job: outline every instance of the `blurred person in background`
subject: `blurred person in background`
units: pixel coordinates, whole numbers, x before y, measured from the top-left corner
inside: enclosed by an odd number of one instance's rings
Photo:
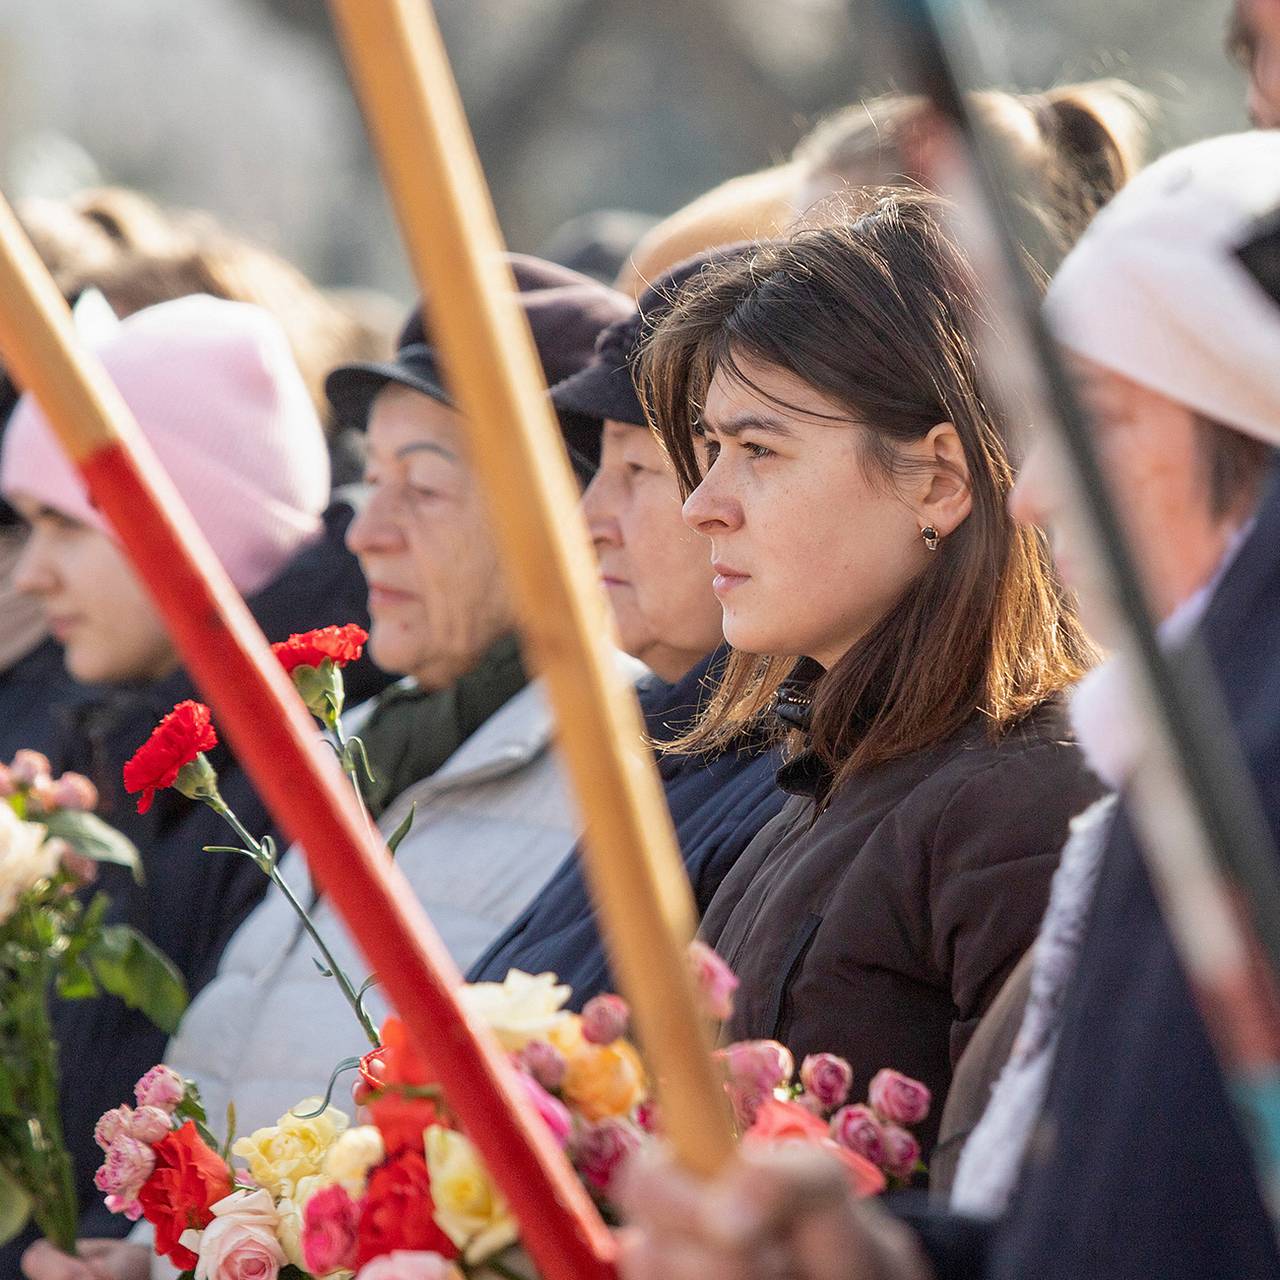
[[[843,109],[820,123],[797,145],[788,163],[725,182],[662,221],[639,242],[620,274],[617,286],[633,294],[681,259],[706,248],[742,240],[765,239],[799,225],[818,225],[843,218],[847,201],[862,188],[906,182],[927,186],[941,146],[928,104],[920,97],[891,93]],[[1024,183],[1018,195],[1038,219],[1054,248],[1068,249],[1098,210],[1140,166],[1147,146],[1152,101],[1122,79],[1079,83],[1033,95],[981,90],[972,95],[973,108],[993,135],[1007,146],[1012,166]]]
[[[1273,1221],[1221,1068],[1153,892],[1122,792],[1119,808],[1102,820],[1100,844],[1075,877],[1074,902],[1056,901],[1050,917],[1068,908],[1076,923],[1050,937],[1025,1025],[1030,1056],[1052,1064],[1037,1080],[1026,1055],[1014,1062],[1032,1107],[984,1156],[995,1187],[970,1186],[968,1216],[890,1200],[888,1210],[852,1202],[842,1172],[805,1152],[748,1154],[718,1186],[699,1188],[669,1167],[634,1168],[630,1200],[638,1224],[623,1271],[629,1280],[792,1275],[800,1280],[1093,1280],[1280,1277]],[[1164,157],[1119,195],[1067,259],[1048,292],[1047,308],[1091,412],[1095,442],[1169,646],[1198,629],[1212,662],[1274,841],[1280,834],[1278,742],[1280,546],[1280,378],[1271,355],[1280,343],[1280,313],[1235,256],[1256,219],[1280,202],[1280,134],[1252,133],[1205,142]],[[1011,501],[1018,518],[1044,527],[1090,627],[1106,643],[1115,635],[1106,589],[1077,545],[1065,511],[1066,483],[1057,445],[1037,434]],[[1130,680],[1121,667],[1100,668],[1079,729],[1086,748],[1115,785],[1123,785],[1144,750]],[[1012,1171],[1017,1189],[1001,1214]]]
[[[1228,54],[1246,73],[1249,83],[1247,103],[1248,114],[1255,127],[1266,129],[1280,127],[1280,0],[1235,0],[1228,31]]]
[[[11,574],[14,587],[38,601],[71,676],[91,689],[75,706],[75,717],[53,753],[60,769],[73,768],[91,777],[101,793],[100,812],[137,844],[146,880],[138,885],[124,867],[101,866],[96,884],[112,898],[110,918],[128,922],[152,939],[176,964],[193,993],[209,979],[227,939],[265,891],[267,880],[249,859],[203,852],[204,844],[227,843],[222,822],[207,806],[170,789],[159,793],[145,814],[123,790],[122,767],[167,712],[196,692],[146,591],[31,396],[20,399],[5,432],[0,460],[0,489],[31,530]],[[226,570],[271,640],[333,621],[332,609],[363,598],[363,581],[349,555],[336,560],[325,538],[323,515],[331,490],[324,437],[281,327],[262,308],[195,295],[139,311],[97,342],[98,355]],[[92,1179],[100,1154],[92,1137],[97,1115],[120,1101],[163,1050],[165,1035],[113,996],[54,1005],[53,1022],[62,1057],[62,1118],[83,1210],[100,1203]],[[252,831],[272,834],[272,820],[229,751],[221,745],[209,753],[226,799]],[[16,1270],[13,1244],[2,1257]]]
[[[747,844],[781,807],[784,797],[773,780],[781,761],[765,734],[747,731],[713,751],[698,755],[662,753],[662,744],[687,729],[702,712],[726,662],[720,605],[712,589],[713,572],[706,544],[681,519],[681,495],[673,467],[648,427],[633,378],[638,352],[685,282],[726,255],[715,251],[682,264],[641,295],[636,312],[603,331],[592,363],[551,390],[556,407],[603,421],[600,465],[582,500],[622,648],[653,672],[637,688],[650,739],[658,749],[658,770],[700,917]],[[552,972],[572,988],[571,1004],[578,1009],[596,994],[615,990],[578,850],[574,851],[467,975],[470,981],[501,981],[512,967],[531,973]]]

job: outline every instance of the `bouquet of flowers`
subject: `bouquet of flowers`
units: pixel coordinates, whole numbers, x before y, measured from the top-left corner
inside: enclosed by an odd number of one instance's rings
[[[141,1010],[165,1031],[173,1031],[187,1002],[182,976],[149,942],[128,926],[104,923],[109,902],[103,894],[86,899],[76,891],[93,880],[96,862],[119,862],[141,875],[136,848],[92,813],[98,795],[89,780],[71,772],[54,779],[47,759],[37,752],[19,751],[10,765],[0,769],[0,1239],[14,1235],[31,1215],[47,1237],[68,1251],[74,1248],[77,1214],[70,1160],[64,1146],[58,1107],[58,1073],[48,1005],[51,993],[62,999],[84,998],[106,992]]]

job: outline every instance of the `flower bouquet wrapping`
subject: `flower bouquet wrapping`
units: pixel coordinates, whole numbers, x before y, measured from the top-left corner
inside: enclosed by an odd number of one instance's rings
[[[77,1212],[70,1159],[65,1149],[58,1107],[58,1065],[50,1015],[50,999],[80,999],[108,992],[143,1012],[162,1029],[172,1032],[187,1002],[181,974],[143,937],[126,925],[106,923],[108,898],[77,892],[93,881],[96,862],[117,862],[140,874],[137,850],[92,813],[98,799],[92,783],[76,773],[53,778],[47,758],[35,752],[20,751],[9,766],[0,766],[0,1012],[0,1240],[17,1233],[30,1215],[47,1237],[68,1251],[75,1247]]]

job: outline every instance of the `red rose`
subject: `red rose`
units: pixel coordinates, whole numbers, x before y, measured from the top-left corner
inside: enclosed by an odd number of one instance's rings
[[[374,1258],[396,1250],[434,1251],[449,1259],[457,1258],[458,1250],[435,1222],[430,1180],[419,1137],[419,1150],[408,1149],[374,1169],[369,1176],[361,1208],[355,1265],[357,1270]]]
[[[211,1206],[233,1192],[233,1182],[226,1163],[204,1143],[191,1120],[153,1145],[155,1169],[137,1196],[144,1216],[155,1228],[155,1252],[161,1256],[168,1256],[181,1271],[193,1268],[198,1260],[194,1253],[178,1242],[182,1232],[188,1229],[203,1229],[212,1219]]]
[[[369,633],[355,623],[341,626],[331,626],[289,636],[288,640],[271,645],[272,649],[288,674],[301,665],[317,667],[327,658],[339,667],[360,658]]]
[[[211,723],[211,714],[207,706],[189,700],[178,704],[160,723],[124,766],[123,777],[126,790],[131,793],[143,792],[137,804],[138,813],[146,813],[151,806],[156,790],[173,786],[181,770],[196,761],[200,753],[216,746],[218,740]]]

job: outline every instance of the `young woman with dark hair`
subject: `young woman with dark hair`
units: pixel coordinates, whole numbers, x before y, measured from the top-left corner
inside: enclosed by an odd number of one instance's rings
[[[702,751],[772,712],[792,739],[780,782],[793,797],[738,861],[707,910],[703,931],[743,980],[729,1037],[776,1037],[798,1054],[833,1050],[854,1064],[856,1093],[884,1065],[925,1080],[941,1105],[956,1056],[1012,966],[1033,939],[1069,820],[1099,793],[1069,738],[1057,696],[1088,667],[1093,653],[1057,588],[1040,535],[1014,525],[1005,505],[1014,479],[1005,431],[979,386],[973,332],[982,319],[977,283],[941,231],[932,200],[883,192],[850,224],[800,233],[703,274],[684,291],[648,346],[641,371],[649,407],[686,490],[685,521],[709,538],[726,638],[735,650],[707,712],[680,745]]]

